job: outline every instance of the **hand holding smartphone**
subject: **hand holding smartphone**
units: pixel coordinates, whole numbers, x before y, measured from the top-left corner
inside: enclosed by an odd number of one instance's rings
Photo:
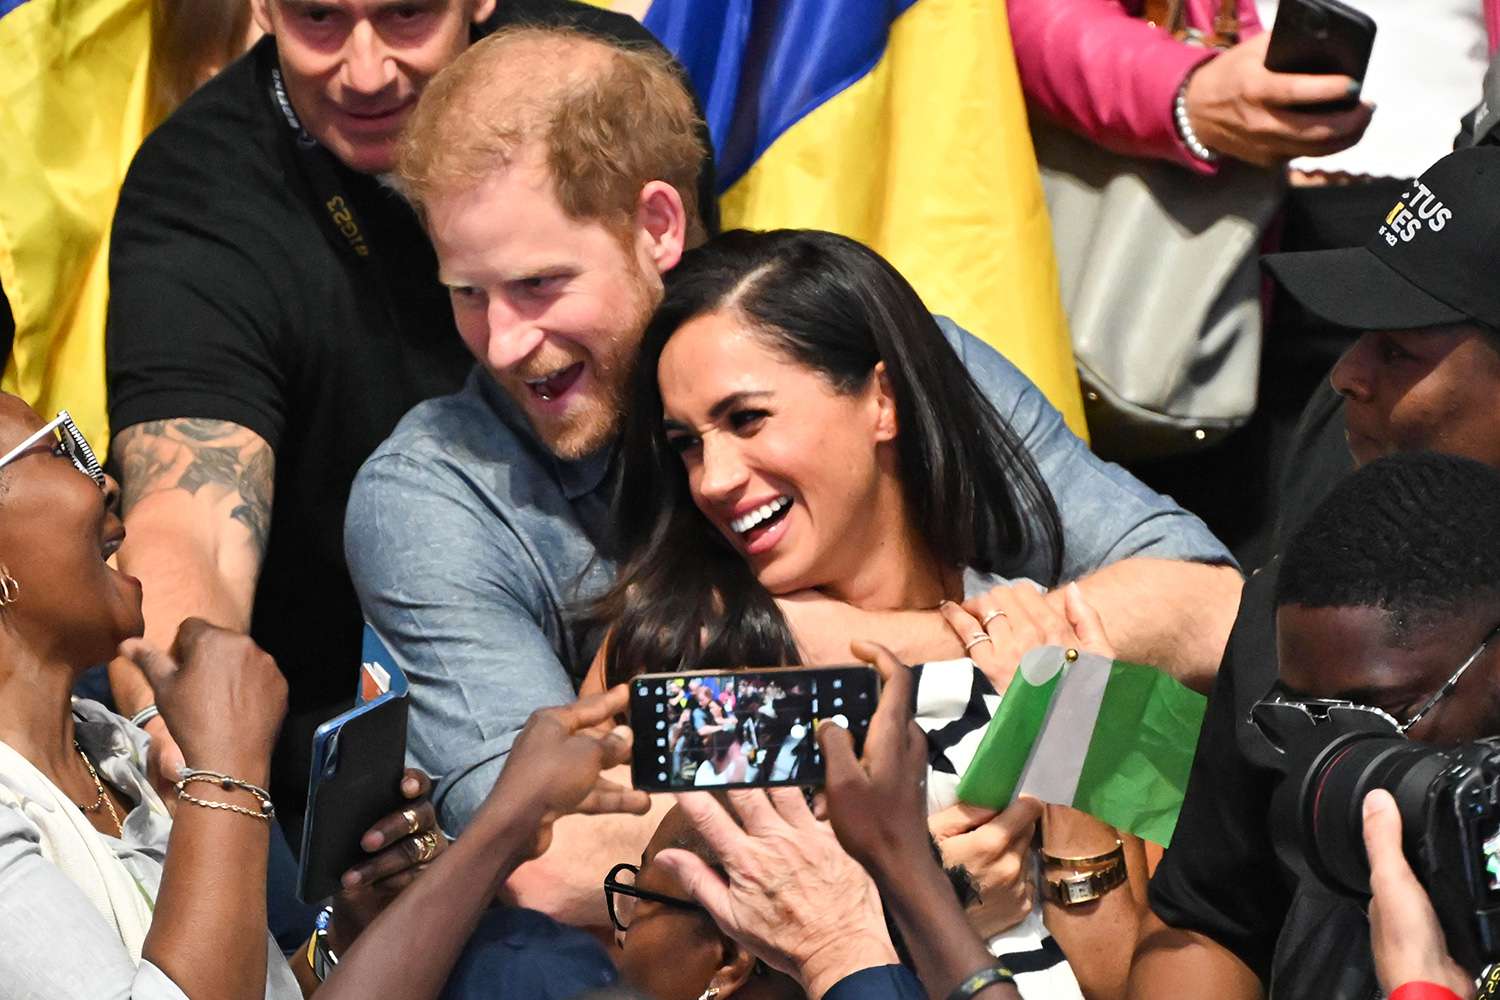
[[[819,724],[839,724],[850,731],[858,754],[879,697],[879,676],[871,667],[861,666],[733,670],[641,675],[630,681],[630,725],[634,735],[632,777],[635,788],[650,791],[683,791],[698,788],[764,787],[784,785],[821,786],[824,780],[823,760],[813,733]]]
[[[1337,0],[1280,0],[1265,59],[1265,68],[1274,72],[1319,75],[1344,75],[1362,83],[1366,73],[1376,33],[1376,23],[1367,15]],[[1297,106],[1297,110],[1312,113],[1327,113],[1349,110],[1358,105],[1359,97],[1354,93],[1345,99]]]

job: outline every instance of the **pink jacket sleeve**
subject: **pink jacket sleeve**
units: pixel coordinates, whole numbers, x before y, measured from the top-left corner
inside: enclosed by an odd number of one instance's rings
[[[1212,51],[1178,41],[1126,11],[1119,0],[1009,0],[1009,20],[1023,89],[1030,104],[1056,122],[1116,152],[1171,160],[1205,174],[1214,169],[1192,157],[1179,139],[1173,119],[1173,105],[1178,88],[1193,68],[1212,57]],[[1242,34],[1255,34],[1260,28],[1252,2],[1241,0]],[[1202,1],[1190,2],[1191,24],[1200,24]]]

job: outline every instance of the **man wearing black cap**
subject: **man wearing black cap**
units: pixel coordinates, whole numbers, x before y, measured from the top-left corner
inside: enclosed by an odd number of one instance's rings
[[[1361,331],[1305,411],[1285,476],[1278,534],[1284,539],[1349,470],[1384,454],[1432,449],[1500,466],[1500,287],[1494,272],[1500,257],[1500,147],[1482,146],[1450,154],[1407,187],[1364,247],[1271,256],[1265,265],[1284,290],[1312,313],[1333,324]],[[1376,996],[1367,951],[1352,965],[1332,960],[1330,945],[1355,931],[1296,894],[1296,883],[1273,850],[1265,812],[1278,776],[1264,756],[1264,740],[1248,722],[1249,710],[1277,678],[1273,596],[1280,564],[1275,559],[1247,583],[1240,610],[1210,701],[1182,814],[1172,843],[1150,884],[1151,920],[1140,936],[1130,978],[1130,997],[1256,997],[1273,981],[1275,996],[1332,998]]]

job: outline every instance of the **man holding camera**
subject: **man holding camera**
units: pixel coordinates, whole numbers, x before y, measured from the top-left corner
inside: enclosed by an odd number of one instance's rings
[[[1327,322],[1365,332],[1339,362],[1303,417],[1300,449],[1291,456],[1283,506],[1283,528],[1289,531],[1351,466],[1398,452],[1437,450],[1500,466],[1500,294],[1491,274],[1500,248],[1500,150],[1483,146],[1447,156],[1406,189],[1403,196],[1376,224],[1367,247],[1273,256],[1267,265],[1289,294]],[[1215,684],[1177,834],[1150,887],[1154,921],[1142,929],[1132,970],[1130,996],[1147,997],[1192,981],[1204,997],[1256,997],[1273,980],[1279,996],[1289,985],[1284,957],[1296,949],[1287,925],[1296,883],[1275,857],[1266,807],[1279,775],[1256,760],[1265,741],[1249,721],[1251,709],[1276,679],[1275,591],[1279,565],[1274,561],[1247,584],[1240,615]]]

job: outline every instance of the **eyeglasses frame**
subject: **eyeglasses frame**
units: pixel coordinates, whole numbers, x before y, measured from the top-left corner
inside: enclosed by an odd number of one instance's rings
[[[1330,709],[1359,711],[1375,715],[1389,723],[1397,734],[1404,736],[1441,701],[1454,690],[1462,677],[1484,652],[1500,631],[1500,623],[1497,623],[1447,679],[1404,723],[1378,707],[1337,699],[1297,698],[1283,695],[1279,680],[1262,703],[1273,704],[1297,708],[1312,716],[1315,710],[1322,710],[1321,714],[1325,717]],[[1258,729],[1262,728],[1255,721],[1252,711],[1251,722]]]
[[[627,862],[622,862],[614,866],[605,877],[603,885],[607,906],[612,923],[617,930],[623,933],[629,931],[616,914],[615,893],[620,893],[634,898],[653,902],[685,910],[707,912],[705,908],[697,902],[641,889],[632,884],[626,884],[619,881],[617,877],[620,872],[628,870],[639,877],[640,866]]]
[[[101,490],[106,488],[106,477],[102,466],[93,450],[67,410],[63,408],[54,418],[0,458],[0,469],[14,461],[54,431],[61,431],[60,440],[65,452],[78,470],[93,480]]]

